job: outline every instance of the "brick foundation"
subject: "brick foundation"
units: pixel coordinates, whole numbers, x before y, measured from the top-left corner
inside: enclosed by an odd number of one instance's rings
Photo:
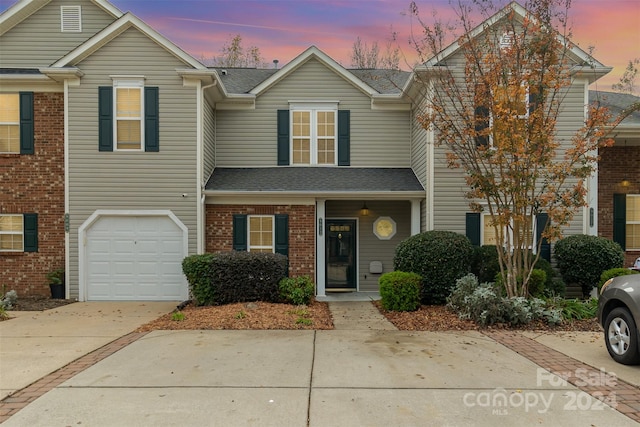
[[[0,252],[0,292],[15,289],[19,296],[51,296],[46,277],[48,272],[57,268],[63,268],[65,263],[64,228],[64,99],[62,93],[34,93],[34,141],[35,153],[31,155],[8,154],[0,155],[0,214],[13,214],[38,213],[38,251],[26,253],[8,253]]]
[[[315,206],[299,205],[206,205],[206,252],[233,251],[233,214],[244,214],[248,215],[257,214],[266,215],[285,214],[289,215],[289,271],[291,276],[299,276],[306,275],[315,278]]]
[[[640,194],[640,146],[629,147],[615,146],[601,150],[598,177],[598,235],[609,239],[613,239],[613,194],[617,193],[630,194]],[[634,260],[640,256],[640,251],[625,251],[625,266],[631,266]],[[621,184],[624,179],[630,180],[630,185],[625,187]]]

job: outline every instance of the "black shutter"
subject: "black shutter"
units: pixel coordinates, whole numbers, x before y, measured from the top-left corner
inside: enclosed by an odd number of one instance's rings
[[[283,255],[288,256],[288,251],[289,241],[288,234],[289,236],[288,227],[288,215],[284,214],[275,215],[275,252]]]
[[[482,133],[489,127],[490,119],[490,114],[489,109],[485,106],[480,105],[475,107],[474,113],[475,125],[475,133],[476,131],[475,141],[476,147],[485,146],[489,146],[489,135],[478,135],[478,133]]]
[[[548,240],[542,237],[542,234],[548,223],[549,219],[547,213],[538,213],[536,216],[536,243],[539,243],[542,238],[542,242],[540,246],[540,257],[550,262],[551,260],[551,246]]]
[[[158,87],[145,87],[144,90],[145,121],[144,125],[145,129],[145,152],[159,152],[159,91]]]
[[[20,133],[20,154],[34,154],[34,117],[33,92],[19,92],[20,127],[19,131]]]
[[[113,88],[110,86],[98,88],[99,94],[99,109],[98,113],[99,117],[99,151],[113,151]]]
[[[618,243],[624,251],[626,248],[626,194],[613,194],[613,241]]]
[[[338,166],[350,166],[350,110],[338,110]]]
[[[247,251],[247,215],[239,215],[233,215],[233,249],[236,251]]]
[[[38,252],[38,215],[34,213],[32,214],[24,214],[23,217],[24,247],[24,252]]]
[[[289,157],[290,149],[289,126],[290,114],[289,110],[277,110],[277,165],[289,165],[290,161]]]
[[[481,213],[466,213],[466,235],[474,246],[481,246]]]

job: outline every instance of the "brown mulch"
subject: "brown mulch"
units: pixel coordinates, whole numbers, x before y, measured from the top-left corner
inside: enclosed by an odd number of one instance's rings
[[[177,320],[174,313],[167,314],[138,328],[135,332],[143,332],[161,329],[166,330],[189,330],[193,329],[210,330],[228,329],[249,330],[282,329],[280,330],[303,329],[317,330],[322,329],[333,329],[333,321],[327,303],[321,302],[314,302],[307,306],[298,306],[261,302],[251,302],[249,303],[237,303],[218,306],[206,306],[196,307],[190,304],[180,311],[185,317],[181,320]]]
[[[400,330],[417,331],[447,331],[505,329],[518,330],[549,331],[587,331],[600,332],[602,329],[596,319],[576,320],[572,322],[568,322],[558,325],[552,326],[542,321],[535,321],[526,325],[512,326],[505,324],[497,324],[484,328],[469,320],[460,319],[455,313],[444,306],[421,306],[417,311],[411,312],[398,312],[388,311],[383,309],[380,302],[377,301],[373,303],[383,315]]]
[[[11,311],[41,311],[60,307],[75,302],[75,300],[69,299],[55,299],[44,297],[19,297]]]

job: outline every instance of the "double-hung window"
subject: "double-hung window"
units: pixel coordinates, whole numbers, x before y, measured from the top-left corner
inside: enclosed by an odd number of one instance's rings
[[[136,151],[159,152],[159,92],[157,87],[144,86],[144,77],[135,77],[114,78],[112,86],[99,87],[98,111],[99,119],[99,151]]]
[[[626,249],[635,251],[640,249],[640,194],[629,195],[629,193],[626,197],[626,225],[625,229],[626,239]]]
[[[0,252],[33,252],[37,251],[37,244],[38,240],[37,235],[37,214],[0,214]]]
[[[0,153],[20,153],[20,107],[19,96],[16,92],[15,94],[0,94]]]
[[[292,160],[291,164],[298,165],[337,165],[337,104],[317,105],[298,105],[292,104],[290,109],[291,135],[290,155]]]
[[[274,215],[250,215],[248,218],[248,233],[249,239],[248,252],[263,252],[274,253]]]

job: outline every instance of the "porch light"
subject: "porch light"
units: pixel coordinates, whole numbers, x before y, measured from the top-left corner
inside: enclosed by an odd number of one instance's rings
[[[364,202],[363,206],[360,211],[361,216],[368,216],[369,214],[369,210],[366,204],[366,202]]]
[[[629,187],[631,184],[629,180],[625,177],[621,182],[620,185],[623,187]]]

